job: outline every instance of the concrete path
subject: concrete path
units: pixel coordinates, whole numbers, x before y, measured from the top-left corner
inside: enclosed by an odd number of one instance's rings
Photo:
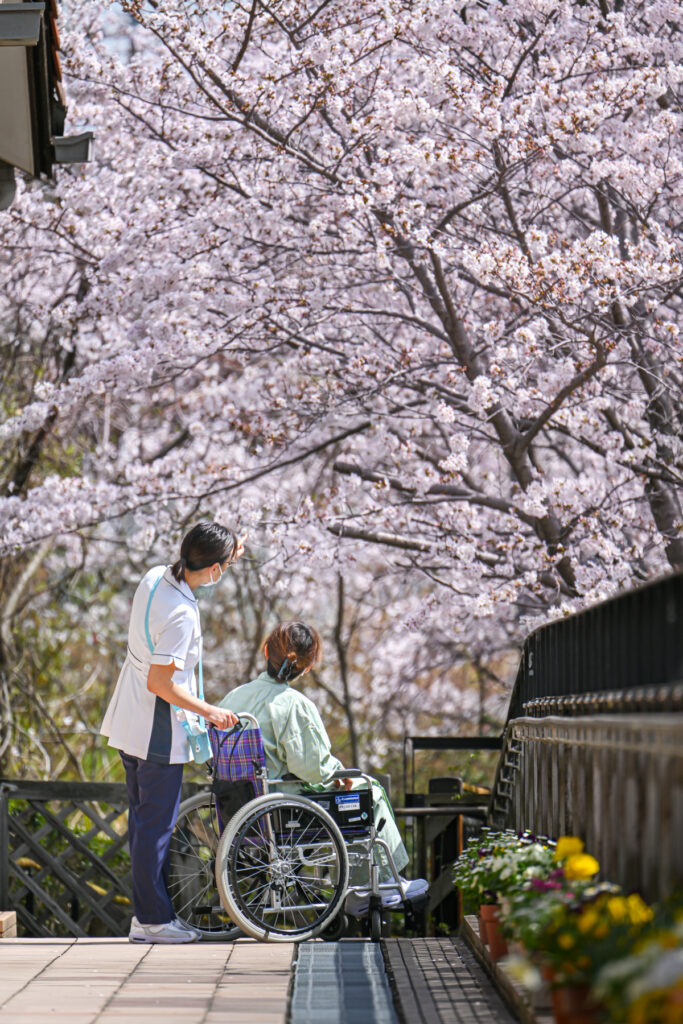
[[[251,1024],[284,1024],[294,945],[290,944],[260,944],[243,939],[233,944],[204,943],[172,946],[134,945],[123,939],[18,939],[3,939],[0,945],[0,1020],[9,1024],[60,1024]]]

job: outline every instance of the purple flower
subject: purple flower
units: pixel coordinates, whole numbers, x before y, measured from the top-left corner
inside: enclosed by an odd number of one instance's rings
[[[560,883],[549,879],[537,878],[533,878],[531,881],[531,886],[536,890],[540,892],[544,892],[561,889],[562,887]]]

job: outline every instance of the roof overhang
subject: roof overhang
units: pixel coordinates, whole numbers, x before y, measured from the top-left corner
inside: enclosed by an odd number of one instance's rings
[[[44,2],[28,2],[26,3],[0,3],[0,46],[35,46],[39,41],[42,17],[45,7]]]
[[[66,102],[58,53],[57,0],[19,3],[0,0],[0,169],[0,209],[6,208],[11,201],[11,169],[16,167],[35,177],[51,176],[54,164],[83,162],[89,160],[92,137],[91,131],[70,138],[63,135]]]

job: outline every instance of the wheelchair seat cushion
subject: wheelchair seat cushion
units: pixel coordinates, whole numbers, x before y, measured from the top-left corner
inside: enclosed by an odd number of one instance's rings
[[[254,728],[239,727],[230,731],[226,731],[210,728],[209,733],[213,755],[213,770],[214,778],[235,782],[248,781],[257,782],[265,769],[265,756],[262,737],[260,729]]]

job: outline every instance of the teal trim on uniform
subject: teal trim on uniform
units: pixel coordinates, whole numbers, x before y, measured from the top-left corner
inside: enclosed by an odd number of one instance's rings
[[[155,706],[153,723],[148,752],[148,759],[160,763],[169,763],[172,743],[172,725],[170,717],[170,710],[181,711],[179,707],[168,702],[157,696]],[[204,717],[197,715],[201,731],[197,734],[193,733],[186,719],[181,722],[188,739],[194,760],[201,764],[211,758],[211,750]],[[144,622],[145,634],[150,652],[154,655],[154,646],[149,627],[149,614],[152,601],[159,584],[164,577],[163,573],[152,586],[147,603]],[[198,663],[198,698],[204,700],[202,656],[200,656]],[[168,744],[168,753],[163,761],[161,759],[164,755],[164,744]],[[160,703],[168,707],[168,715],[164,715]]]

